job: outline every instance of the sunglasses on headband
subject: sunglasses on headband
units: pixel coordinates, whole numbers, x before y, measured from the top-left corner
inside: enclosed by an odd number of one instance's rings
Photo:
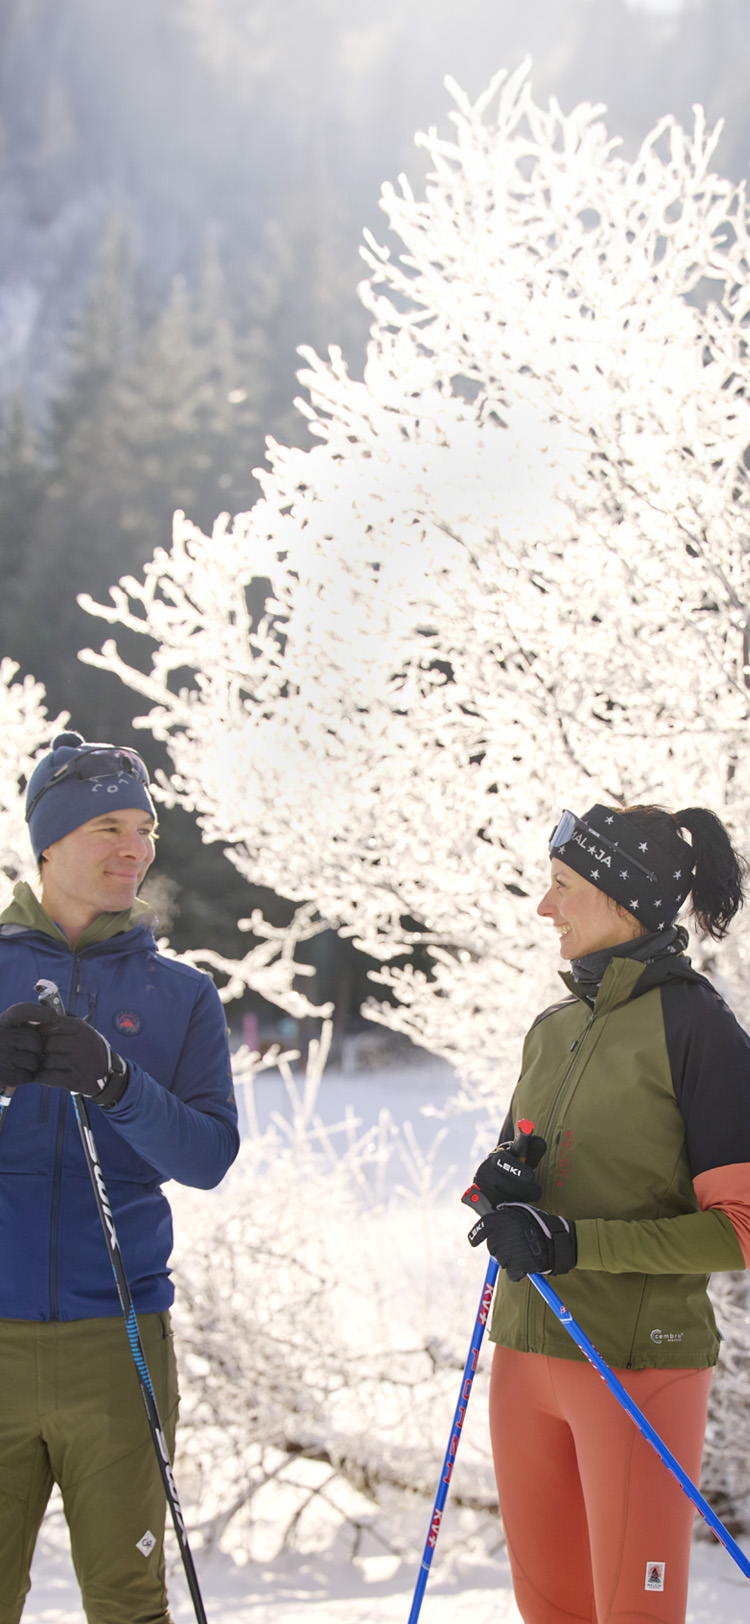
[[[127,748],[94,749],[80,754],[55,772],[39,790],[27,808],[25,816],[27,823],[39,801],[46,792],[69,779],[84,780],[131,775],[147,786],[149,781],[147,768],[137,753]]]
[[[566,808],[563,813],[550,838],[550,852],[561,849],[571,839],[582,835],[589,838],[625,859],[642,873],[652,882],[656,881],[657,875],[615,840],[603,835]],[[582,844],[580,838],[577,843]]]

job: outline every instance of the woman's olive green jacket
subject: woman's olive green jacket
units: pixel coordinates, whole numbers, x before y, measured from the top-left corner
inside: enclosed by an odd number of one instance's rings
[[[576,1221],[578,1266],[555,1283],[563,1300],[608,1363],[621,1368],[709,1366],[716,1362],[720,1340],[706,1286],[712,1270],[742,1270],[750,1256],[750,1039],[712,986],[680,955],[646,964],[622,957],[611,960],[592,1008],[570,975],[562,976],[573,995],[538,1018],[525,1040],[522,1069],[502,1138],[511,1139],[518,1120],[528,1117],[549,1146],[535,1175],[542,1186],[540,1206]],[[578,1360],[584,1357],[527,1279],[514,1285],[501,1270],[493,1311],[490,1338],[511,1348]]]

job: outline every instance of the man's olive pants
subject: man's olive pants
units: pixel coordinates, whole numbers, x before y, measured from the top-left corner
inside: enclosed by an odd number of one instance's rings
[[[29,1570],[39,1528],[53,1484],[59,1484],[71,1540],[72,1554],[88,1624],[169,1624],[164,1572],[163,1543],[166,1501],[147,1418],[122,1317],[65,1322],[0,1321],[0,1624],[18,1624],[29,1587]],[[177,1381],[169,1314],[140,1315],[139,1328],[169,1450],[173,1455],[178,1403]]]

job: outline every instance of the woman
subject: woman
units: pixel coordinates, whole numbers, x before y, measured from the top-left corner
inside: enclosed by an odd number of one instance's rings
[[[478,1169],[475,1181],[496,1208],[471,1231],[474,1245],[482,1238],[502,1266],[490,1334],[496,1344],[489,1397],[493,1456],[517,1602],[525,1624],[631,1624],[644,1620],[684,1624],[693,1507],[525,1276],[533,1271],[566,1276],[558,1288],[565,1303],[694,1481],[699,1478],[709,1390],[720,1343],[706,1287],[711,1271],[743,1269],[750,1259],[750,1040],[709,982],[693,970],[686,955],[687,932],[673,921],[686,899],[698,928],[719,940],[742,903],[745,869],[718,817],[698,807],[672,815],[657,806],[595,807],[580,818],[565,811],[550,842],[551,883],[537,910],[559,933],[568,997],[538,1017],[525,1041],[522,1069],[500,1142],[508,1145],[522,1117],[536,1125],[524,1165],[499,1147]]]

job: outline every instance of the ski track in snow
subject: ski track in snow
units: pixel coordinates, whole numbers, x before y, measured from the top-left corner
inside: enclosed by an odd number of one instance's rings
[[[355,1562],[324,1552],[316,1555],[284,1554],[268,1564],[240,1564],[221,1552],[204,1557],[198,1549],[194,1554],[209,1624],[407,1624],[418,1571],[418,1559],[411,1565],[389,1556],[374,1556]],[[420,1140],[428,1144],[439,1125],[419,1117],[421,1106],[445,1101],[452,1089],[449,1068],[412,1067],[345,1078],[334,1072],[325,1077],[317,1105],[328,1123],[339,1121],[344,1104],[353,1102],[365,1125],[372,1121],[385,1103],[397,1121],[412,1120]],[[457,1624],[458,1618],[470,1617],[473,1624],[522,1624],[513,1597],[506,1557],[459,1566],[454,1554],[442,1561],[438,1545],[420,1614],[420,1624]],[[23,1624],[85,1624],[59,1498],[56,1490],[39,1537],[32,1570],[32,1588],[23,1613]],[[702,1539],[694,1543],[686,1624],[750,1624],[750,1585],[722,1547]],[[189,1624],[196,1619],[171,1529],[168,1550],[170,1602],[174,1624]],[[450,1122],[450,1153],[445,1147],[437,1164],[460,1163],[459,1180],[464,1176],[476,1125],[470,1117]],[[279,1081],[271,1074],[255,1094],[262,1127],[272,1109],[286,1111]],[[750,1556],[750,1536],[739,1542]],[[425,1538],[430,1508],[425,1506]]]

